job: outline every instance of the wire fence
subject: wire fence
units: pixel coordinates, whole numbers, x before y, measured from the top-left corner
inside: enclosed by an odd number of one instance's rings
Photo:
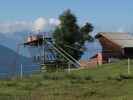
[[[84,86],[86,85],[82,85],[81,87],[78,87],[79,88],[83,91],[88,91],[89,89],[90,92],[87,92],[88,98],[84,98],[83,96],[79,98],[77,95],[78,93],[78,95],[82,92],[77,92],[76,89],[77,91],[77,87],[74,88],[69,87],[69,85],[65,88],[61,88],[61,89],[57,87],[56,88],[50,87],[45,87],[45,90],[49,89],[48,90],[51,92],[47,92],[49,93],[43,91],[43,92],[41,91],[29,92],[24,95],[14,95],[16,94],[10,95],[0,95],[0,100],[58,100],[60,98],[67,100],[81,100],[82,97],[83,100],[87,100],[91,97],[89,97],[89,93],[90,93],[94,91],[95,94],[95,91],[94,90],[90,90],[92,88],[88,87]],[[19,69],[17,73],[17,77],[20,79],[24,77],[25,77],[40,73],[44,73],[45,74],[41,69],[30,69],[29,71],[29,67],[31,67],[31,65],[22,65],[21,63],[19,67],[18,65],[18,69]],[[130,69],[132,67],[133,63],[132,59],[128,58],[129,59],[123,59],[123,61],[120,63],[123,63],[126,68],[127,66],[127,71],[125,71],[129,74],[131,74]],[[122,96],[118,98],[125,99],[128,99],[128,96],[124,95],[126,96]],[[2,76],[6,77],[5,73],[0,73],[0,77]],[[32,65],[33,68],[33,66],[35,67],[39,67],[35,65]],[[118,63],[116,62],[108,62],[111,63]],[[108,98],[107,98],[107,100],[112,100]],[[68,91],[66,92],[64,94],[64,91]],[[70,69],[70,71],[72,70],[74,69]],[[9,76],[8,72],[7,75]],[[38,84],[40,84],[39,81]],[[116,97],[117,100],[118,97]],[[67,70],[69,73],[68,69]],[[99,65],[98,67],[100,67]],[[124,64],[123,62],[124,61]],[[70,94],[71,93],[73,94]]]
[[[96,67],[100,66],[105,63],[116,63],[120,61],[121,59],[122,61],[122,59],[118,57],[114,57],[118,54],[121,54],[117,52],[119,52],[119,49],[118,51],[116,50],[111,49],[113,48],[108,48],[108,50],[103,50],[98,41],[94,41],[91,45],[90,47],[88,43],[87,45],[88,45],[86,50],[85,51],[84,56],[86,57],[83,57],[83,62],[80,62],[80,64],[82,63],[84,68]],[[13,75],[12,72],[10,70],[6,72],[0,72],[0,78],[2,79],[9,78],[13,76],[20,76],[18,77],[27,76],[25,75],[29,76],[35,73],[39,73],[43,71],[45,71],[45,69],[41,69],[40,66],[36,65],[30,65],[20,64],[15,67],[17,68],[12,70],[14,70]],[[100,53],[101,53],[109,57],[107,58],[109,59],[103,60],[102,58],[102,63],[98,61],[96,53],[97,54]],[[130,69],[131,63],[131,59],[133,59],[127,56],[125,59],[126,59],[127,63],[128,69]],[[71,66],[67,65],[66,69],[69,71],[72,70]],[[123,39],[125,38],[119,39],[115,38],[117,39],[113,39],[116,40],[133,40],[129,38],[130,39]],[[18,61],[19,58],[16,57],[15,60],[16,61]],[[14,66],[15,66],[16,62],[15,61]],[[60,65],[57,66],[60,67]],[[73,48],[72,46],[71,48]]]
[[[127,73],[129,74],[132,72],[130,71],[132,66],[133,66],[133,60],[129,58],[123,59],[112,58],[108,59],[108,61],[100,63],[97,59],[89,60],[81,62],[80,63],[82,66],[78,68],[74,68],[73,65],[69,64],[71,65],[67,64],[64,66],[66,66],[65,68],[60,66],[59,64],[57,67],[57,65],[50,67],[53,69],[54,67],[54,71],[64,71],[69,73],[69,72],[73,70],[77,70],[89,68],[95,68],[100,67],[105,64],[112,64],[124,62],[124,66],[127,67]],[[33,75],[36,74],[44,73],[48,71],[49,70],[44,67],[40,67],[39,65],[25,65],[21,64],[18,66],[17,67],[16,71],[15,71],[12,73],[9,69],[8,72],[0,72],[0,79],[10,79],[14,77],[19,78],[28,77]]]

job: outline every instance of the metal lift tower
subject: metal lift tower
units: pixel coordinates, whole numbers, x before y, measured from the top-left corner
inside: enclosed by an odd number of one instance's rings
[[[34,62],[36,62],[38,64],[45,66],[49,65],[53,65],[57,66],[55,65],[68,64],[72,64],[73,66],[78,68],[80,65],[80,63],[65,51],[60,47],[54,44],[54,42],[52,38],[53,37],[49,35],[49,34],[45,32],[41,32],[37,34],[30,34],[27,38],[23,44],[24,46],[28,48],[29,51],[31,56],[32,56]]]

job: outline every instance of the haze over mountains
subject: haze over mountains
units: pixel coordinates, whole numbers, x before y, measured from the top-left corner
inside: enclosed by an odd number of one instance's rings
[[[4,73],[9,72],[16,66],[15,70],[19,71],[20,69],[20,64],[23,64],[24,68],[22,69],[25,70],[30,71],[34,69],[38,69],[38,67],[36,66],[31,66],[34,64],[31,58],[29,58],[28,51],[23,51],[26,50],[22,47],[21,46],[20,51],[18,55],[17,49],[17,45],[24,42],[24,38],[27,37],[30,32],[38,33],[36,32],[40,31],[49,30],[55,26],[55,23],[57,26],[57,22],[59,24],[58,20],[51,19],[50,18],[48,23],[44,18],[40,17],[38,19],[32,22],[30,21],[24,21],[6,22],[0,22],[0,73]],[[56,23],[54,22],[55,20],[56,22]],[[47,27],[50,26],[49,28]],[[14,63],[17,62],[16,64]]]
[[[1,25],[1,22],[0,25],[0,73],[9,71],[9,69],[13,67],[17,56],[18,56],[19,59],[17,59],[17,66],[19,69],[20,65],[20,64],[27,65],[31,65],[33,64],[32,59],[29,58],[29,55],[28,50],[27,50],[22,47],[21,48],[19,54],[18,54],[17,50],[17,46],[19,43],[23,43],[25,38],[29,35],[28,34],[32,32],[37,33],[39,29],[39,31],[48,31],[52,29],[54,29],[55,26],[59,25],[60,22],[58,20],[54,19],[50,19],[48,23],[44,18],[38,18],[34,23],[30,22],[24,22],[10,23]],[[88,56],[93,56],[96,52],[92,50],[91,51],[89,50],[90,48],[95,50],[94,45],[95,44],[95,46],[100,44],[96,43],[94,43],[87,43],[86,46],[88,49],[85,53],[84,54],[82,58],[83,59],[87,59],[90,57]]]
[[[26,47],[24,50],[24,47],[21,47],[18,55],[18,52],[16,51],[17,49],[17,44],[20,43],[21,43],[25,40],[23,40],[25,36],[26,36],[28,32],[25,31],[21,32],[13,33],[12,35],[8,34],[10,35],[6,35],[2,33],[0,33],[0,73],[6,73],[10,72],[13,67],[17,66],[16,70],[21,70],[19,69],[21,64],[23,64],[25,70],[29,70],[36,69],[35,66],[29,67],[31,66],[27,66],[28,65],[32,65],[33,63],[32,59],[28,57],[26,57],[28,53],[28,51],[26,51]],[[26,66],[28,67],[26,69],[25,65]],[[16,60],[17,62],[15,65]]]

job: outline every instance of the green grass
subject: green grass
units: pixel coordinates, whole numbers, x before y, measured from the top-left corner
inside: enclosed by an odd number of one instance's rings
[[[127,62],[128,61],[124,60],[118,63],[112,64],[106,64],[97,68],[90,69],[84,70],[85,69],[72,71],[70,73],[66,72],[43,73],[33,75],[30,77],[21,79],[9,80],[1,80],[0,83],[0,100],[132,100],[133,96],[133,68],[133,62],[131,62],[131,73],[129,76],[127,73]]]

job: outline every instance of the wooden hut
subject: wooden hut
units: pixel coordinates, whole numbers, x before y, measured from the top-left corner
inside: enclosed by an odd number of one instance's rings
[[[101,32],[96,35],[96,39],[98,39],[101,44],[102,48],[102,56],[104,61],[108,61],[111,58],[116,58],[121,59],[126,58],[130,57],[128,58],[133,58],[133,36],[131,34],[127,33],[111,32]]]

